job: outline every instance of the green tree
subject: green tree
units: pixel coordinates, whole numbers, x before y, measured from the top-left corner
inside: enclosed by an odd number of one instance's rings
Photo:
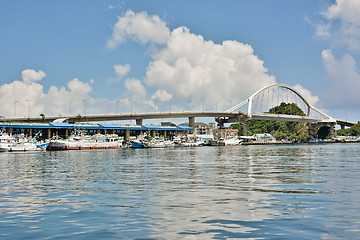
[[[256,120],[250,120],[247,122],[248,128],[248,134],[251,135],[261,133],[269,133],[273,135],[277,139],[282,139],[287,137],[297,139],[305,140],[309,138],[309,126],[305,123],[278,121]],[[279,105],[269,110],[269,113],[276,114],[296,115],[303,116],[307,115],[294,103],[284,103],[284,102]],[[241,135],[243,126],[239,123],[230,125],[234,128],[239,129]]]
[[[42,120],[42,123],[44,123],[45,117],[46,116],[42,113],[41,112],[40,117],[42,118],[41,122]]]

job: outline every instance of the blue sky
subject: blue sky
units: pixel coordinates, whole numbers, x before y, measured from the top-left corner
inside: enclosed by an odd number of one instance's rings
[[[6,1],[1,1],[0,14],[0,91],[3,104],[0,108],[3,116],[26,116],[30,104],[30,115],[37,116],[41,113],[52,115],[83,114],[85,105],[87,114],[98,113],[129,112],[132,104],[134,112],[168,111],[171,105],[172,111],[195,110],[201,105],[200,100],[205,99],[205,109],[212,110],[219,108],[226,109],[245,99],[258,89],[272,83],[282,83],[296,88],[309,98],[314,105],[337,118],[354,121],[360,120],[360,79],[359,75],[360,25],[360,5],[357,0],[319,1],[308,0],[294,1],[281,0],[273,1],[260,0],[226,1],[54,1]],[[210,63],[211,58],[217,63]]]

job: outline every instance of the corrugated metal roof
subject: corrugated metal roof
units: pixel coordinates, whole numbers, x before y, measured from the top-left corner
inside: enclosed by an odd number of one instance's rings
[[[70,128],[74,127],[74,125],[67,123],[58,123],[50,122],[52,123],[48,123],[52,126],[58,128]]]
[[[178,126],[178,128],[180,128],[182,130],[193,131],[194,129],[188,126]]]
[[[100,124],[98,125],[105,128],[116,129],[120,128],[120,126],[112,124]]]

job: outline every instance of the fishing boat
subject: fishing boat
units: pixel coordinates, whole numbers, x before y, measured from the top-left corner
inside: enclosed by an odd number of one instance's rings
[[[175,142],[175,145],[178,147],[202,147],[204,144],[204,142],[200,141],[184,141],[180,142]]]
[[[241,140],[237,138],[227,138],[222,141],[224,141],[224,145],[227,146],[236,146],[241,144]]]
[[[13,152],[34,151],[45,151],[49,143],[41,141],[37,141],[37,137],[42,135],[39,131],[34,137],[28,140],[22,135],[14,136],[7,136],[2,134],[2,137],[7,138],[7,142],[3,141],[5,139],[1,139],[0,151],[3,152]]]
[[[114,149],[119,148],[122,144],[122,140],[115,134],[98,134],[91,136],[80,134],[74,134],[67,139],[52,139],[48,145],[47,150],[52,151],[76,150],[84,150],[105,149]]]
[[[141,140],[133,140],[131,141],[130,141],[132,149],[133,148],[147,148],[149,147],[149,143],[145,141]]]
[[[8,134],[5,130],[1,130],[0,133],[0,147],[9,145],[10,144],[14,143],[16,139],[15,138],[14,136]]]
[[[161,140],[153,140],[149,143],[149,147],[152,148],[160,148],[175,147],[175,143],[173,141],[165,140],[167,141]]]

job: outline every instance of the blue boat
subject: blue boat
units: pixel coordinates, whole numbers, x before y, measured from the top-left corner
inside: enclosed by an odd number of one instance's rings
[[[131,143],[133,148],[147,148],[148,146],[149,145],[142,143],[144,142],[134,141],[130,141],[130,143]]]

